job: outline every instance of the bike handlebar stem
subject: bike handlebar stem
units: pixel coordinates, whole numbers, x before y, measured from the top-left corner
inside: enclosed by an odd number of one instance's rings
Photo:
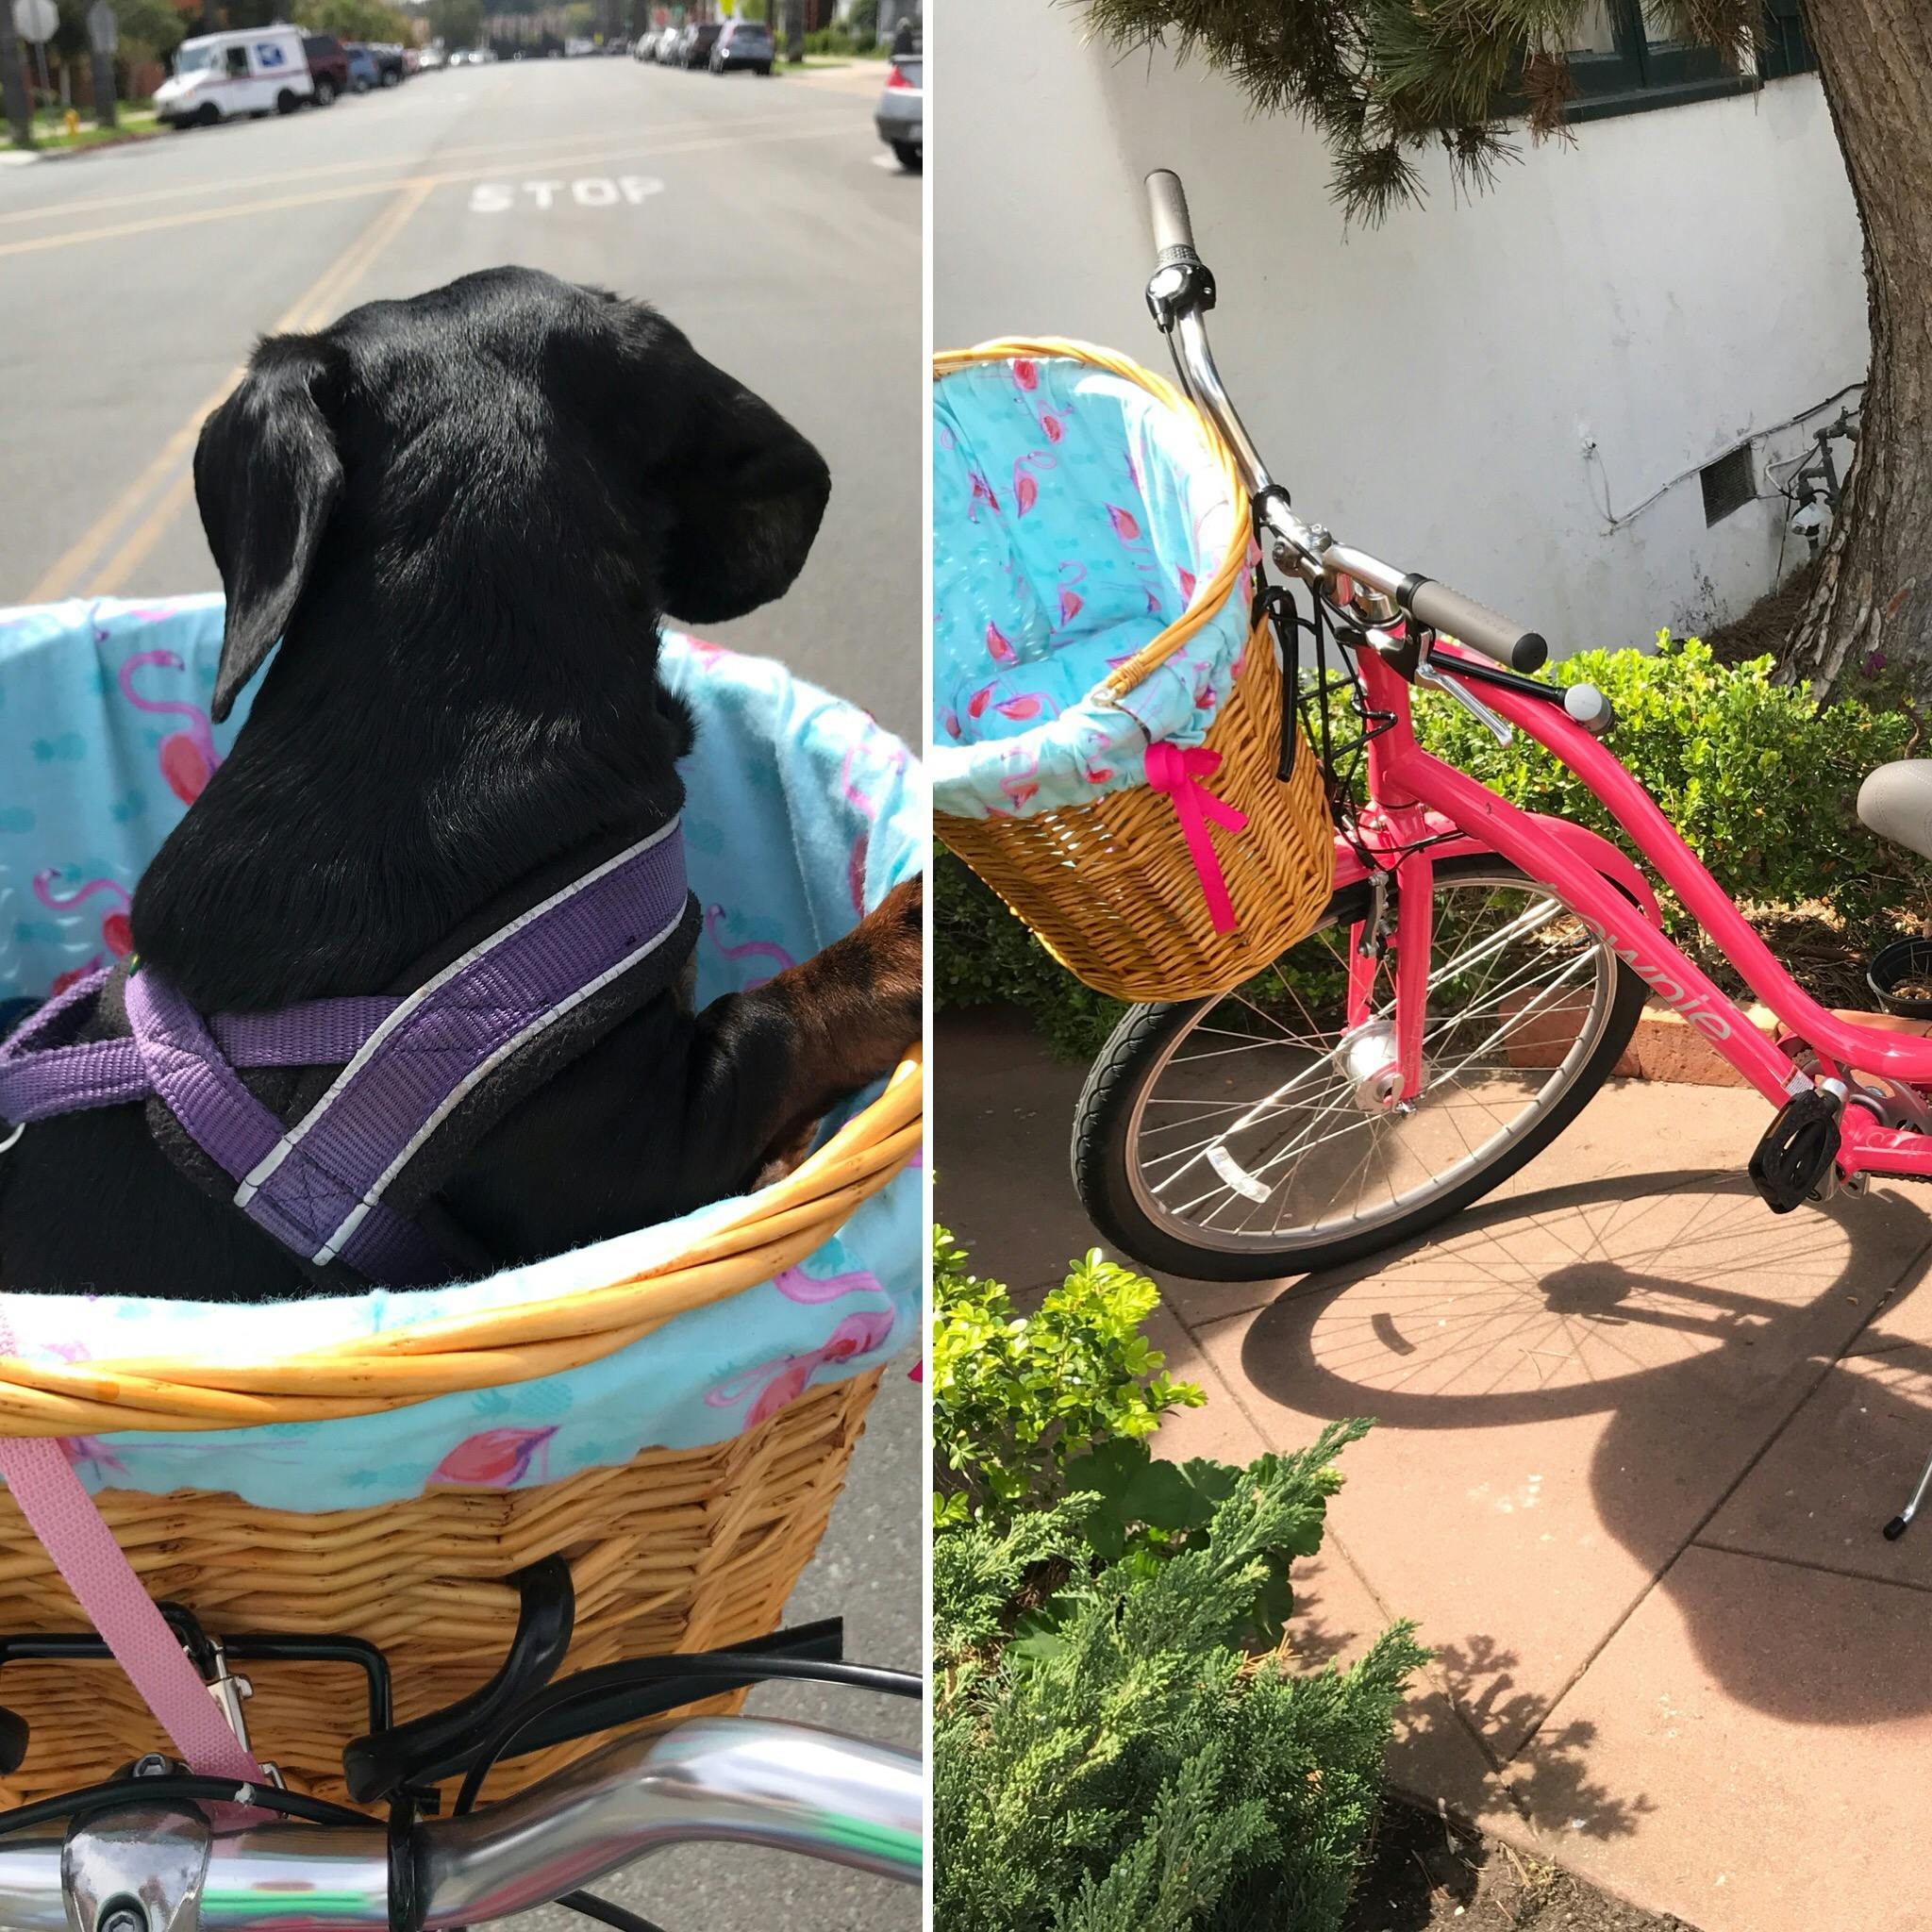
[[[425,1932],[484,1923],[537,1907],[674,1843],[729,1841],[788,1851],[907,1882],[918,1883],[923,1864],[923,1779],[917,1757],[809,1725],[751,1718],[694,1718],[634,1730],[525,1790],[484,1810],[419,1826],[415,1860]],[[387,1829],[373,1819],[367,1827],[269,1823],[214,1836],[201,1889],[198,1925],[206,1932],[385,1932],[391,1924]],[[0,1837],[0,1925],[11,1932],[72,1932],[62,1881],[63,1833]]]

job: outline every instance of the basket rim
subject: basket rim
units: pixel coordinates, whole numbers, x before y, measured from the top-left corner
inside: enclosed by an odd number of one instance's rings
[[[935,352],[932,358],[933,381],[972,366],[1017,358],[1072,360],[1101,369],[1138,385],[1192,426],[1227,485],[1234,515],[1228,548],[1218,568],[1196,584],[1194,596],[1181,615],[1089,692],[1087,702],[1108,704],[1132,691],[1213,619],[1232,593],[1251,549],[1252,511],[1233,454],[1197,408],[1172,383],[1122,353],[1077,339],[1056,337],[993,338],[967,348]]]
[[[750,1196],[688,1250],[614,1281],[534,1303],[470,1312],[334,1343],[275,1361],[213,1363],[177,1357],[65,1363],[0,1357],[0,1438],[224,1430],[374,1414],[442,1396],[531,1380],[598,1361],[691,1309],[715,1304],[793,1267],[831,1237],[863,1201],[879,1191],[915,1158],[923,1141],[924,1048],[915,1044],[891,1076],[883,1092],[786,1177]]]

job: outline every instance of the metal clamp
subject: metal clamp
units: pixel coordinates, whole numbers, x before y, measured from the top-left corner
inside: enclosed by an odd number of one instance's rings
[[[210,1833],[207,1819],[196,1807],[130,1805],[82,1816],[72,1824],[62,1849],[61,1875],[72,1924],[80,1932],[197,1932],[210,1849]]]
[[[203,1666],[208,1690],[242,1749],[254,1756],[243,1709],[243,1703],[254,1694],[251,1680],[229,1672],[226,1653],[220,1638],[210,1635],[207,1640],[208,1657]],[[264,1760],[261,1767],[265,1776],[279,1790],[284,1781],[276,1766]]]

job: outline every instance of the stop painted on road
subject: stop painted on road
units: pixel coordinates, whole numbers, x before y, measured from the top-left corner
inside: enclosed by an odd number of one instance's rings
[[[479,182],[473,187],[469,204],[469,212],[491,214],[508,212],[519,207],[533,207],[541,210],[552,210],[561,207],[608,208],[625,205],[636,206],[664,190],[665,182],[658,177],[626,175],[622,176],[528,180],[521,182]]]

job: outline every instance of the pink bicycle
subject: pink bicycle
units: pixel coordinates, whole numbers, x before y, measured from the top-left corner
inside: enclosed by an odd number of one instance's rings
[[[1532,678],[1548,656],[1542,638],[1427,578],[1401,572],[1302,520],[1266,469],[1221,385],[1205,331],[1214,281],[1194,250],[1179,180],[1161,172],[1148,177],[1158,258],[1147,296],[1187,391],[1235,451],[1252,496],[1257,542],[1310,596],[1318,640],[1332,626],[1357,735],[1341,754],[1326,735],[1320,644],[1314,684],[1298,675],[1300,621],[1281,590],[1272,607],[1312,736],[1322,742],[1336,811],[1336,889],[1322,926],[1259,979],[1223,997],[1132,1008],[1087,1079],[1073,1137],[1075,1183],[1096,1226],[1142,1264],[1199,1279],[1252,1280],[1333,1268],[1406,1240],[1482,1197],[1554,1141],[1616,1067],[1647,996],[1657,997],[1711,1041],[1774,1109],[1749,1166],[1756,1187],[1779,1213],[1883,1174],[1932,1179],[1932,1041],[1843,1022],[1797,987],[1637,781],[1602,742],[1615,722],[1600,692]],[[1409,710],[1415,686],[1443,693],[1502,737],[1520,729],[1581,776],[1785,1030],[1772,1041],[1666,936],[1645,874],[1613,844],[1581,825],[1520,810],[1416,743]],[[1932,759],[1886,765],[1865,781],[1858,808],[1868,827],[1932,855]]]

